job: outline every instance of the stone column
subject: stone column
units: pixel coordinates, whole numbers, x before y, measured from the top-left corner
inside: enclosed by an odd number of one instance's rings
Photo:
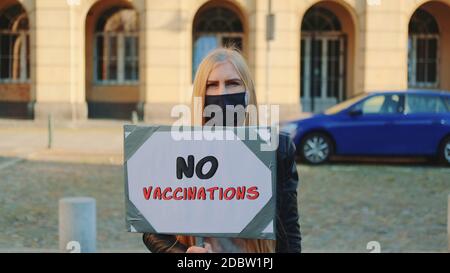
[[[361,18],[361,35],[363,35],[363,46],[364,66],[362,67],[364,80],[363,91],[404,90],[408,87],[407,78],[407,54],[408,50],[407,45],[408,26],[402,15],[404,1],[366,1],[364,14]]]
[[[46,119],[50,113],[57,120],[72,120],[85,119],[87,116],[87,109],[84,96],[84,82],[80,81],[80,76],[83,72],[81,67],[82,59],[78,54],[85,39],[79,39],[82,32],[79,10],[78,11],[77,1],[73,1],[71,5],[66,1],[40,0],[35,3],[35,12],[36,28],[34,29],[36,37],[32,45],[33,51],[36,55],[35,62],[31,64],[35,70],[35,118],[39,120]]]
[[[256,8],[250,16],[251,27],[250,28],[250,51],[253,57],[250,61],[250,66],[253,70],[255,81],[258,100],[259,104],[275,104],[280,106],[280,120],[287,120],[298,117],[301,111],[300,102],[300,42],[299,38],[300,30],[296,23],[299,15],[289,1],[272,1],[272,13],[275,17],[275,24],[274,39],[269,42],[266,41],[266,17],[268,13],[268,0],[264,1],[256,1]]]
[[[169,116],[174,105],[189,102],[191,94],[189,89],[190,85],[190,78],[188,78],[188,67],[190,44],[190,34],[189,27],[190,23],[187,10],[191,1],[173,1],[155,0],[146,2],[145,43],[144,45],[146,54],[143,75],[145,79],[144,106],[144,118],[146,122],[162,124],[170,124],[175,120]]]

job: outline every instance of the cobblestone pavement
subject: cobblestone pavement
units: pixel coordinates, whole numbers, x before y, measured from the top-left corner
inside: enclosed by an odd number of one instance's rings
[[[0,122],[0,230],[0,251],[49,251],[58,249],[58,200],[63,197],[76,196],[89,196],[97,199],[98,251],[146,251],[139,234],[127,233],[125,227],[122,157],[122,122],[94,122],[72,126],[55,126],[53,149],[47,149],[47,132],[45,124]],[[341,162],[318,167],[298,165],[301,182],[299,190],[299,204],[303,237],[303,249],[307,252],[367,252],[366,246],[369,241],[379,241],[382,252],[445,252],[447,248],[447,197],[450,193],[450,169],[427,164],[410,163],[406,164],[346,163]]]
[[[300,194],[301,223],[304,234],[304,244],[305,250],[329,252],[367,252],[366,246],[369,241],[378,241],[383,252],[445,252],[447,248],[447,200],[450,193],[450,169],[431,166],[417,166],[350,165],[333,164],[319,167],[299,166],[301,179]]]
[[[58,200],[63,197],[82,196],[89,196],[95,198],[97,202],[97,227],[98,249],[119,250],[144,250],[140,235],[126,232],[124,208],[124,185],[122,168],[118,166],[83,164],[25,161],[4,169],[0,170],[1,184],[0,198],[1,216],[0,250],[11,249],[19,250],[23,248],[30,249],[38,248],[47,249],[58,249]]]
[[[301,178],[299,199],[304,252],[366,252],[366,246],[369,241],[378,241],[381,245],[381,250],[389,252],[444,252],[447,246],[446,225],[447,196],[450,192],[449,169],[426,166],[398,166],[392,167],[368,165],[353,166],[335,164],[321,167],[298,166]],[[123,173],[121,165],[106,165],[63,163],[32,161],[21,161],[1,170],[0,213],[0,250],[51,249],[58,249],[58,230],[57,207],[59,198],[70,196],[90,196],[96,198],[98,215],[98,249],[117,251],[145,251],[140,235],[127,233],[125,229],[124,216]]]

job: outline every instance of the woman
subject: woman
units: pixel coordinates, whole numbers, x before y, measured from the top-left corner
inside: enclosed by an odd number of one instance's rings
[[[151,252],[178,253],[231,252],[255,252],[259,253],[282,252],[301,252],[301,238],[297,205],[297,194],[298,178],[295,161],[295,146],[287,135],[280,134],[277,152],[277,188],[276,227],[276,240],[215,238],[204,238],[205,247],[195,246],[195,237],[144,233],[143,242]],[[247,65],[243,57],[236,49],[222,48],[215,50],[208,54],[199,66],[194,82],[192,109],[194,113],[203,113],[204,108],[210,105],[217,105],[225,111],[226,105],[239,106],[257,105],[253,81]],[[227,125],[258,125],[251,124],[247,114],[244,124],[235,117],[233,121],[225,120]],[[205,118],[197,119],[203,126],[209,119]],[[204,104],[194,103],[194,98],[201,98]],[[193,109],[199,105],[201,109]]]

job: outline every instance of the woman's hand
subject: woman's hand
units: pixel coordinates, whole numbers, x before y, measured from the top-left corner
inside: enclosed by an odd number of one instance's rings
[[[210,244],[206,243],[204,245],[205,247],[192,246],[187,249],[186,253],[212,253],[212,249]]]

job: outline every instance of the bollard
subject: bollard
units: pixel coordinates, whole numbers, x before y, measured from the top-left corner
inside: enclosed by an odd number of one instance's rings
[[[59,200],[59,249],[63,252],[67,252],[75,245],[79,246],[79,252],[84,253],[91,253],[96,251],[96,199],[85,197],[76,197],[74,198],[64,198]]]
[[[53,123],[52,116],[50,113],[48,116],[48,149],[50,149],[52,148],[53,140]]]
[[[131,116],[132,122],[132,124],[137,124],[139,120],[138,115],[136,111],[133,111],[132,114],[132,118]]]

